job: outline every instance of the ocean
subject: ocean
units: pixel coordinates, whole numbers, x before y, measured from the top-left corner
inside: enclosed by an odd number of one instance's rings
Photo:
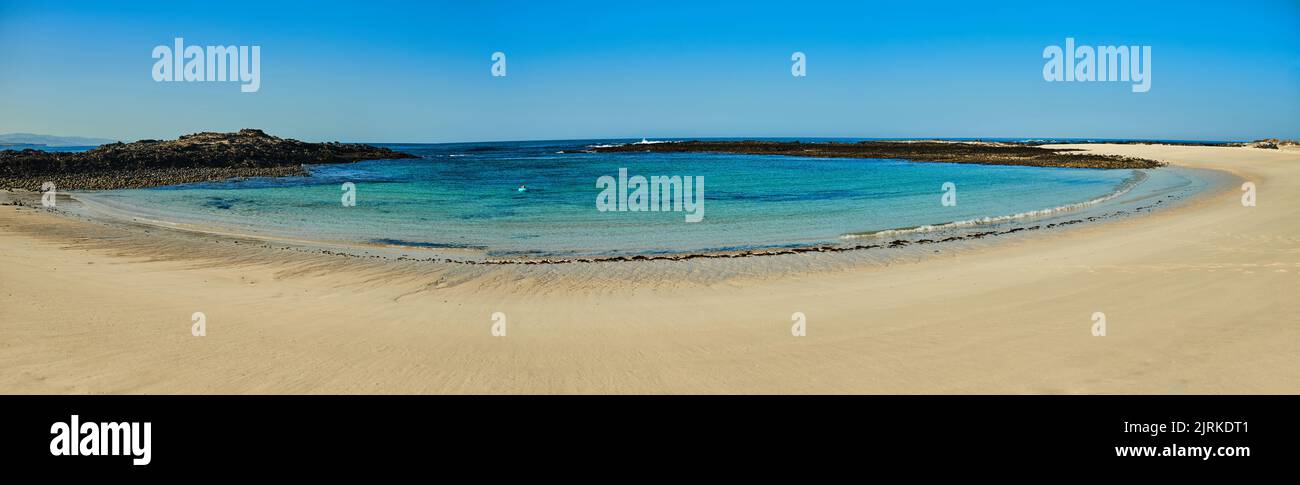
[[[148,219],[200,225],[233,232],[352,244],[374,244],[432,248],[457,248],[495,258],[619,256],[732,251],[828,244],[856,244],[868,239],[934,230],[959,231],[1028,223],[1134,205],[1172,194],[1187,195],[1208,183],[1184,169],[1106,170],[911,162],[906,160],[812,158],[726,154],[592,153],[589,147],[637,140],[572,140],[433,144],[380,144],[421,158],[309,166],[310,177],[248,179],[157,188],[96,192],[85,196],[96,204]],[[703,178],[703,208],[698,222],[687,222],[686,211],[600,211],[597,203],[602,175],[618,179],[621,168],[629,175]],[[354,186],[355,206],[344,206],[345,182]]]

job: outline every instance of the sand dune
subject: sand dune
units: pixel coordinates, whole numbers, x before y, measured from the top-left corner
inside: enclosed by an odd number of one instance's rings
[[[1258,186],[1258,206],[1242,207],[1239,191],[1218,192],[1174,209],[882,266],[850,265],[817,271],[770,273],[762,261],[675,262],[653,267],[626,263],[608,272],[515,267],[463,268],[296,253],[245,239],[179,237],[161,229],[124,229],[23,208],[0,208],[0,393],[1297,393],[1300,383],[1300,150],[1136,145],[1080,145],[1087,150],[1167,161],[1176,165],[1224,170]],[[190,336],[193,312],[207,314],[207,337]],[[807,315],[807,337],[790,336],[793,312]],[[1108,336],[1092,337],[1093,312],[1105,312]],[[493,312],[505,313],[507,336],[492,337]]]

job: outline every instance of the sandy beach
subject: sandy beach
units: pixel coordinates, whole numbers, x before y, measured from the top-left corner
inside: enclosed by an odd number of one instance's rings
[[[1039,394],[1300,393],[1300,250],[1300,150],[1152,145],[1077,145],[1084,150],[1165,161],[1172,165],[1226,171],[1257,186],[1258,206],[1244,208],[1235,186],[1166,210],[887,265],[850,265],[817,271],[766,273],[761,261],[625,263],[566,270],[504,266],[480,268],[295,253],[255,241],[221,237],[181,237],[159,228],[117,228],[25,207],[0,206],[0,390],[5,393],[886,393]],[[808,335],[794,338],[790,331],[792,313],[806,314]],[[669,277],[646,276],[637,264],[674,265]],[[192,313],[206,314],[207,336],[191,336]],[[1106,314],[1107,336],[1092,336],[1093,313]],[[492,336],[493,313],[505,314],[507,336]]]

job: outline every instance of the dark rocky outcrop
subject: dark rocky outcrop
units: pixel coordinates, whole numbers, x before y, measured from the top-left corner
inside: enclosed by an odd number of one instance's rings
[[[593,148],[598,152],[701,152],[796,156],[830,158],[864,158],[905,159],[920,162],[936,162],[1055,167],[1115,169],[1153,168],[1164,164],[1147,159],[1095,154],[1081,154],[1076,150],[1038,147],[1015,143],[935,141],[868,141],[853,143],[819,142],[814,143],[763,141],[685,141],[647,144],[633,144]]]
[[[1233,144],[1231,146],[1241,146],[1265,149],[1279,149],[1282,147],[1300,145],[1300,142],[1293,140],[1283,140],[1275,138],[1268,138],[1266,139],[1261,139],[1250,142],[1245,142]]]
[[[416,158],[411,155],[370,145],[339,143],[311,143],[271,136],[258,129],[243,129],[236,133],[205,132],[182,136],[172,141],[143,140],[128,144],[120,143],[107,144],[85,152],[65,153],[29,149],[0,151],[0,188],[38,190],[43,182],[53,181],[60,190],[76,190],[138,188],[244,177],[306,175],[302,164],[327,164],[379,159]]]

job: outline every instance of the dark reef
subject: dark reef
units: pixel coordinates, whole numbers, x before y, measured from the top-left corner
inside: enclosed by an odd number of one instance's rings
[[[360,160],[416,158],[408,154],[369,145],[340,143],[311,143],[271,136],[258,129],[244,129],[234,133],[205,132],[187,135],[171,141],[143,140],[132,143],[112,143],[79,153],[53,152],[30,149],[0,151],[0,188],[38,190],[45,181],[53,182],[59,190],[81,190],[139,188],[246,177],[306,175],[303,164],[326,164],[356,162]]]
[[[972,163],[977,164],[1110,169],[1139,169],[1160,167],[1162,163],[1148,159],[1094,154],[1082,154],[1075,150],[1039,147],[1015,143],[932,141],[867,141],[855,143],[820,142],[813,143],[765,141],[685,141],[649,144],[634,144],[593,148],[598,152],[649,152],[670,153],[699,152],[797,156],[828,158],[862,158],[905,159],[920,162]]]

